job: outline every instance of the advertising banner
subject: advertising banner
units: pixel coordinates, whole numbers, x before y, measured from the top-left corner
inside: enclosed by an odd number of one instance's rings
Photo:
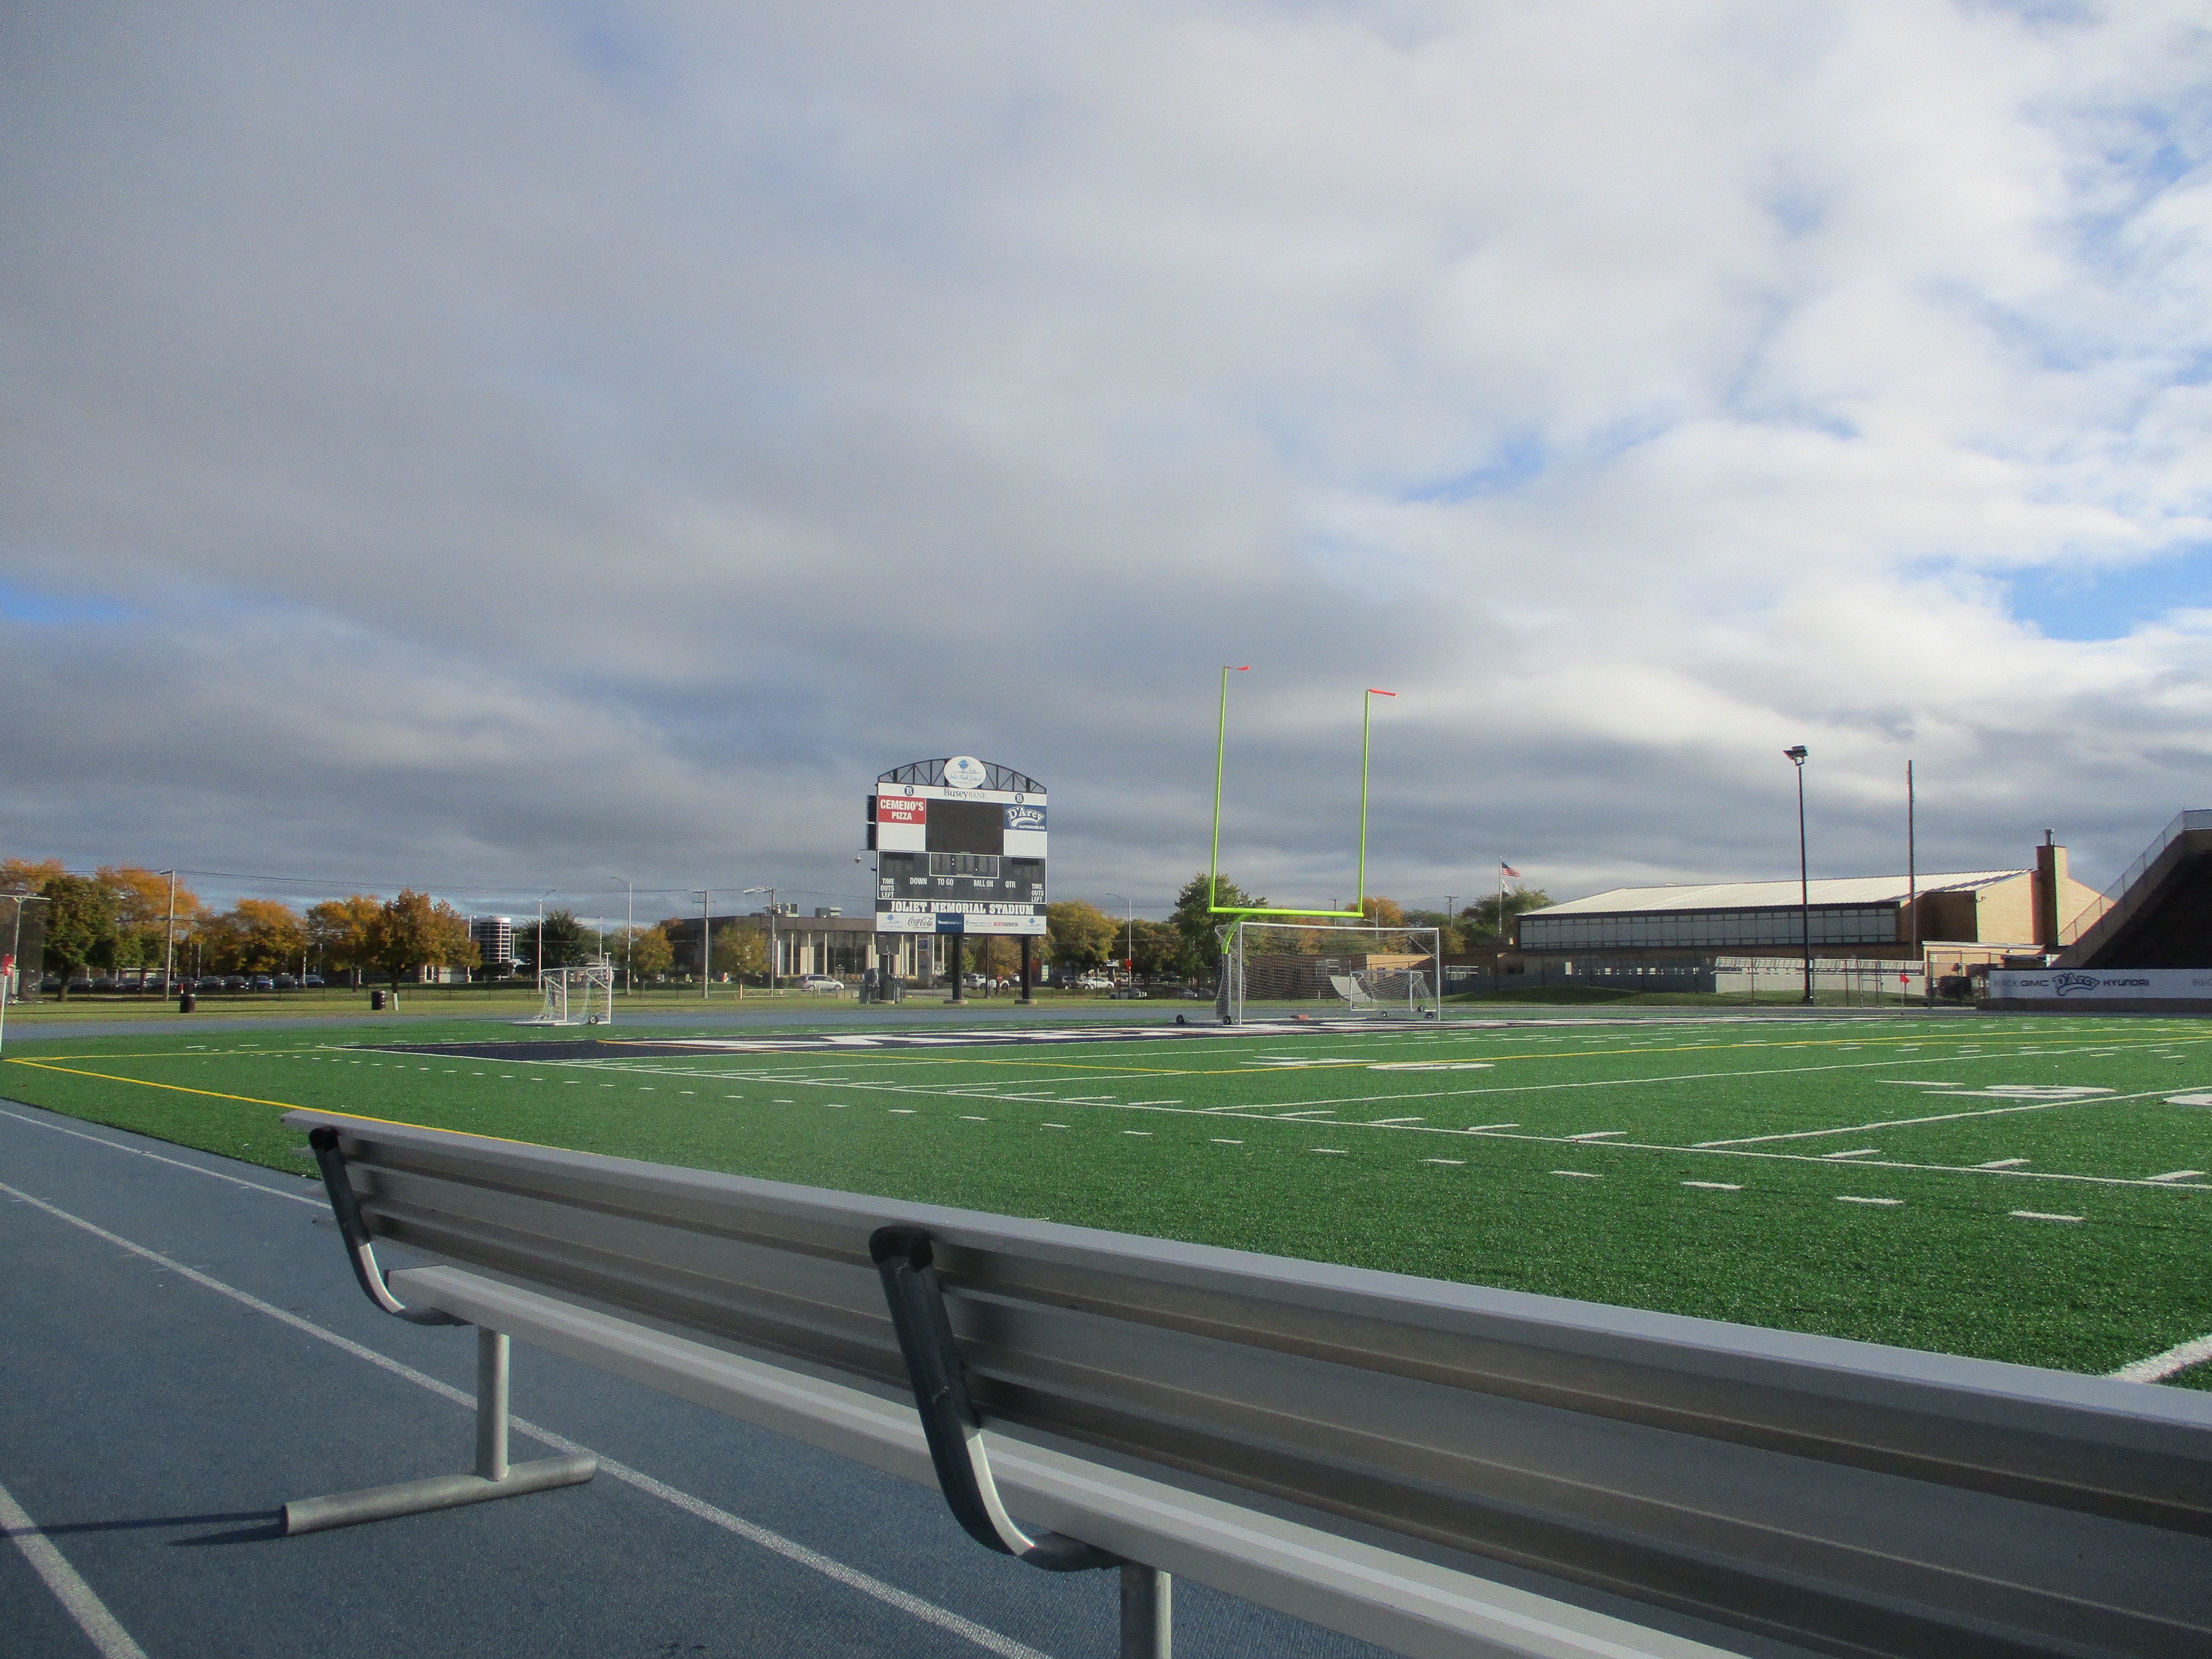
[[[2212,969],[1992,969],[1988,975],[1988,995],[1990,1001],[2029,1001],[2067,1005],[2092,1005],[2113,1003],[2212,1003]]]

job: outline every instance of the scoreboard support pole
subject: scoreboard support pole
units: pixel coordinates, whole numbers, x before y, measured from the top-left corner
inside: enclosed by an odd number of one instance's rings
[[[1021,937],[1020,982],[1019,1002],[1021,1006],[1033,1006],[1033,936],[1024,933]]]
[[[950,952],[952,990],[949,1001],[953,1005],[964,1005],[964,933],[953,933],[945,936],[951,939]]]

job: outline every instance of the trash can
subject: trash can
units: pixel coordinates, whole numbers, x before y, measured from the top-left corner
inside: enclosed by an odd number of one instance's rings
[[[373,1012],[381,1012],[385,1009],[386,1002],[386,994],[381,990],[373,990],[371,994],[370,1006]]]
[[[195,1012],[197,1007],[197,998],[190,990],[179,994],[179,1011],[183,1013],[190,1013]]]

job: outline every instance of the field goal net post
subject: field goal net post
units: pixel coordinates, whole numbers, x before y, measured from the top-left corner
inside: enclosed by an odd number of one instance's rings
[[[543,1006],[539,1015],[526,1024],[544,1025],[612,1024],[613,992],[617,969],[611,963],[605,961],[583,966],[545,970],[542,981]]]
[[[1223,951],[1218,1012],[1228,1025],[1243,1025],[1250,1014],[1263,1018],[1271,1013],[1322,1013],[1381,1019],[1434,1020],[1439,1015],[1440,933],[1437,928],[1262,921],[1246,918],[1220,929]]]

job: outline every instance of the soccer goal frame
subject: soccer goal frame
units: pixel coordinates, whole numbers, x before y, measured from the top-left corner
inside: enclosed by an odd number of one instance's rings
[[[1438,928],[1338,924],[1307,918],[1278,922],[1243,915],[1219,930],[1222,946],[1221,994],[1216,1004],[1225,1024],[1246,1024],[1249,1010],[1382,1019],[1436,1019],[1440,1013],[1441,938]]]
[[[524,1024],[537,1025],[561,1026],[612,1024],[616,966],[605,960],[583,966],[544,970],[542,981],[543,1005],[539,1015]]]

